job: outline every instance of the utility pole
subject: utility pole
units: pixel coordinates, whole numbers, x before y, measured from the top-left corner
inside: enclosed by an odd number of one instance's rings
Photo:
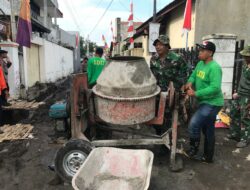
[[[11,18],[11,26],[12,40],[14,43],[16,40],[16,24],[15,17],[15,13],[13,5],[13,0],[10,0],[11,15],[10,20]]]
[[[157,6],[156,0],[154,0],[153,13],[153,22],[156,22],[156,4]]]

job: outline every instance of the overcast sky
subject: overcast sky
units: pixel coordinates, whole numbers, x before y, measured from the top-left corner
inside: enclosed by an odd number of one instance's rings
[[[85,38],[89,35],[90,36],[90,40],[98,43],[98,45],[103,45],[102,40],[102,34],[104,35],[109,45],[111,38],[111,28],[110,24],[112,20],[114,28],[114,21],[116,17],[121,17],[122,21],[127,21],[129,14],[129,8],[130,0],[114,0],[105,15],[102,17],[106,9],[112,0],[58,0],[59,8],[63,14],[63,19],[58,19],[58,23],[61,28],[67,31],[80,31],[81,35]],[[134,6],[134,22],[143,22],[153,15],[153,0],[133,0]],[[157,11],[161,9],[168,4],[174,0],[157,0]],[[101,17],[102,18],[98,25],[97,24]]]

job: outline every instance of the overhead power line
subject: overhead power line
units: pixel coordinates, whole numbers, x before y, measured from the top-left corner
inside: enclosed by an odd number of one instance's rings
[[[112,4],[114,0],[111,0],[107,7],[102,15],[99,19],[98,21],[89,34],[89,36],[90,36],[99,24],[105,15],[108,10]]]
[[[80,18],[80,14],[77,13],[79,13],[77,9],[75,9],[74,3],[71,3],[71,7],[73,11],[73,12],[77,18]]]
[[[68,1],[68,0],[63,1],[67,4],[65,5],[67,6],[69,11],[74,23],[80,32],[82,32],[77,20],[75,15],[73,11],[72,12],[72,7],[71,7],[69,2]]]
[[[98,9],[101,5],[103,1],[104,0],[99,0],[97,4],[97,6],[92,7],[92,9],[88,12],[93,13],[95,9]],[[84,18],[84,20],[85,22],[94,15],[89,14],[88,16]]]

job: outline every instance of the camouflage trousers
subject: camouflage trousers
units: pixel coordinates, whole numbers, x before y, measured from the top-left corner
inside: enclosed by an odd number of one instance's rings
[[[230,104],[230,118],[231,116],[230,131],[231,135],[242,140],[250,140],[250,98],[248,97],[240,97],[240,98],[236,100],[232,100],[232,101]]]

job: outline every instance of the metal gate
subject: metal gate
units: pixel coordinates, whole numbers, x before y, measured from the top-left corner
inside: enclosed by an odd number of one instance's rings
[[[238,88],[239,83],[241,75],[243,62],[244,60],[242,56],[240,55],[240,51],[244,49],[244,47],[245,41],[243,40],[239,41],[236,42],[235,55],[234,69],[233,80],[233,84],[232,93],[236,92]]]

